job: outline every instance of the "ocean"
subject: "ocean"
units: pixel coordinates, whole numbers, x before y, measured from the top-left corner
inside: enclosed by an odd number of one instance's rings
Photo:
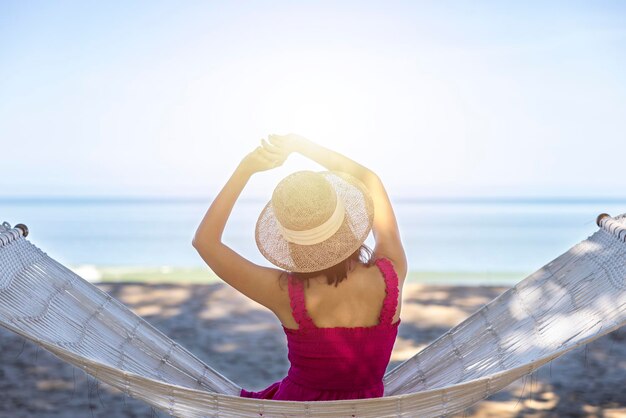
[[[595,217],[602,212],[617,215],[626,212],[626,200],[590,199],[532,199],[404,198],[393,201],[410,269],[409,279],[431,283],[476,285],[491,284],[511,285],[524,278],[596,231]],[[25,223],[30,229],[29,241],[55,259],[89,280],[146,280],[211,281],[217,279],[205,264],[191,244],[193,234],[213,199],[91,198],[43,198],[0,198],[0,222]],[[235,205],[224,232],[223,242],[256,264],[271,266],[262,256],[256,247],[254,239],[255,222],[266,201],[259,199],[240,199]],[[373,249],[374,241],[371,233],[366,243]]]

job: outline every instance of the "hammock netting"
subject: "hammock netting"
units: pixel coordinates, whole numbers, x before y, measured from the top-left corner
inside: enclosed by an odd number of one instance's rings
[[[26,239],[24,229],[0,224],[0,325],[37,344],[99,380],[174,416],[187,417],[314,417],[432,417],[458,413],[565,353],[626,325],[626,213],[613,218],[606,216],[598,218],[599,230],[506,291],[384,376],[385,396],[373,399],[299,402],[239,398],[241,387],[219,373],[135,314],[124,305],[56,261]]]

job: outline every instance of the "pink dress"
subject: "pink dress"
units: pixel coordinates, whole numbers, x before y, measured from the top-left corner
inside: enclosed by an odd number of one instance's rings
[[[392,324],[398,301],[398,277],[390,261],[384,257],[374,261],[383,274],[386,285],[386,294],[380,314],[378,325],[366,327],[343,327],[321,328],[316,327],[306,311],[304,295],[304,284],[289,276],[288,287],[293,316],[300,327],[296,330],[283,327],[287,338],[290,367],[286,377],[263,390],[254,392],[241,389],[240,397],[280,400],[312,401],[372,398],[384,396],[383,379],[395,341],[400,320]]]

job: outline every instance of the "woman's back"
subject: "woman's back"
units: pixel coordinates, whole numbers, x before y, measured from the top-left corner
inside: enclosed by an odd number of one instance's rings
[[[358,262],[353,269],[347,272],[347,277],[336,286],[328,284],[325,275],[310,279],[308,284],[304,284],[303,288],[306,310],[315,325],[322,328],[339,327],[365,327],[377,325],[386,293],[386,284],[382,271],[373,263],[369,266]],[[292,314],[291,306],[276,314],[285,328],[297,330],[298,326]],[[401,307],[401,294],[403,279],[398,279],[399,294],[397,305],[397,309],[394,313],[393,322],[399,320]]]
[[[330,300],[324,300],[325,289],[312,293],[311,301],[318,310],[318,320],[330,321],[337,314],[346,322],[326,327],[314,322],[306,305],[305,284],[289,275],[289,293],[293,317],[298,329],[283,327],[287,339],[290,368],[287,377],[258,392],[242,391],[240,396],[280,400],[332,400],[380,397],[384,394],[383,378],[395,340],[400,320],[395,320],[400,295],[397,275],[390,260],[382,257],[375,262],[375,268],[382,277],[374,277],[368,272],[360,275],[354,288],[344,287],[344,291],[357,289],[364,295],[369,287],[358,281],[373,280],[382,283],[383,297],[375,302],[376,310],[375,324],[367,324],[369,314],[373,311],[368,303],[376,298],[367,297],[359,302],[357,297],[350,297],[348,301],[343,300],[337,301],[339,287],[323,284],[337,292]],[[330,309],[333,303],[338,303],[343,309]],[[349,307],[361,308],[349,314]],[[366,316],[359,313],[366,312]]]

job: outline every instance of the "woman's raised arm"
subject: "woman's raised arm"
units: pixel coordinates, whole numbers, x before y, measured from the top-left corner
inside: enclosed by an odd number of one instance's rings
[[[381,180],[372,170],[341,154],[313,142],[301,136],[293,134],[283,135],[270,135],[269,140],[271,144],[276,146],[288,154],[292,152],[297,152],[321,165],[331,171],[338,171],[345,172],[355,177],[364,183],[371,195],[374,203],[374,219],[372,229],[376,244],[374,250],[375,256],[379,257],[383,256],[390,259],[393,263],[400,281],[404,280],[408,270],[406,256],[401,240],[396,218],[389,198]]]
[[[286,292],[282,292],[277,282],[282,270],[258,265],[248,260],[222,242],[222,237],[225,226],[235,203],[250,178],[254,173],[271,169],[281,165],[287,157],[261,146],[246,156],[237,167],[225,185],[215,198],[203,218],[195,233],[192,244],[202,258],[215,274],[238,291],[275,312],[281,311],[289,307],[289,299]]]

